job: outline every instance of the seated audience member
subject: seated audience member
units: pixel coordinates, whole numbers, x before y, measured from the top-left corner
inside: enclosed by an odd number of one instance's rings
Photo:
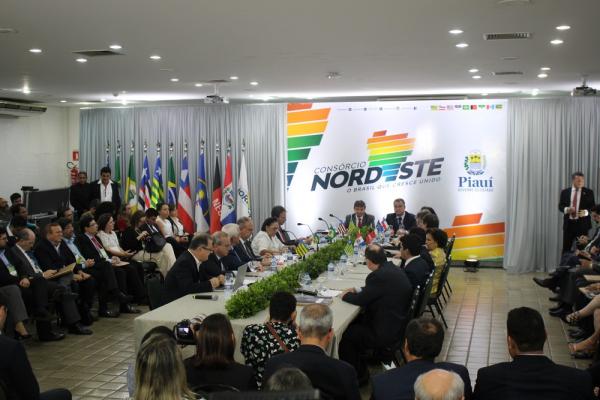
[[[58,210],[57,213],[57,219],[64,218],[69,219],[67,220],[73,221],[74,219],[74,211],[70,208],[64,208],[66,209]]]
[[[278,223],[278,229],[276,233],[277,238],[286,246],[297,246],[302,239],[298,240],[290,238],[288,231],[283,228],[283,226],[287,219],[287,212],[283,206],[279,206],[279,205],[272,208],[271,213],[271,217],[276,218]]]
[[[19,204],[23,204],[22,197],[20,193],[14,192],[16,193],[11,194],[10,196],[11,206],[14,205]]]
[[[75,300],[77,296],[72,293],[69,286],[63,284],[57,279],[53,278],[57,271],[56,269],[45,269],[44,271],[31,251],[35,241],[35,236],[33,232],[27,228],[18,233],[16,245],[7,252],[7,257],[10,263],[15,267],[20,279],[46,280],[47,293],[49,301],[54,301],[58,306],[58,311],[62,318],[64,323],[68,328],[69,333],[81,335],[85,335],[93,333],[88,329],[82,327],[80,323],[81,319]],[[50,334],[50,341],[55,338]],[[70,276],[68,281],[72,280],[72,276]]]
[[[394,213],[387,214],[386,218],[386,222],[393,230],[396,234],[400,231],[408,231],[412,228],[416,226],[416,220],[415,215],[410,213],[406,211],[405,202],[403,198],[396,198],[393,203]]]
[[[0,221],[4,221],[6,222],[10,221],[11,217],[10,207],[8,206],[8,202],[5,198],[1,197],[0,198]]]
[[[270,217],[264,221],[260,231],[252,241],[252,249],[254,254],[261,256],[281,254],[285,251],[286,247],[278,238],[276,234],[279,228],[276,218]]]
[[[79,219],[81,220],[81,218],[85,215],[93,217],[91,218],[96,218],[96,212],[101,203],[102,202],[98,199],[91,199],[89,203],[89,207],[87,211],[86,211],[81,215]]]
[[[8,237],[8,241],[7,246],[12,247],[15,245],[17,240],[15,235],[20,231],[26,228],[28,228],[28,224],[26,219],[20,216],[14,216],[11,220],[9,225],[6,229]]]
[[[127,290],[127,273],[119,267],[112,267],[121,261],[116,257],[110,258],[106,251],[96,236],[99,227],[91,215],[84,215],[79,222],[81,234],[77,236],[75,243],[84,259],[89,260],[93,260],[94,264],[86,269],[86,272],[93,276],[97,284],[99,305],[98,312],[99,317],[114,318],[118,317],[118,313],[108,309],[108,302],[113,301],[118,302],[120,311],[124,313],[135,313],[140,312],[129,304],[131,298],[125,294]]]
[[[176,258],[184,252],[188,244],[187,236],[183,236],[175,235],[174,230],[174,226],[170,219],[170,212],[169,205],[165,203],[158,203],[156,207],[158,214],[156,221],[156,224],[168,243],[170,243],[174,251]]]
[[[600,339],[600,296],[595,296],[587,305],[579,310],[567,315],[564,319],[568,324],[575,324],[589,317],[593,317],[593,324],[594,332],[588,337],[576,343],[569,343],[569,347],[571,354],[571,356],[577,359],[584,359],[591,358],[596,353]],[[587,286],[588,290],[596,290],[600,289],[600,283],[595,283]]]
[[[183,225],[180,221],[178,217],[178,207],[174,204],[169,204],[169,220],[171,223],[173,229],[173,233],[175,237],[180,239],[182,244],[187,248],[189,241],[190,235],[187,234]]]
[[[577,400],[582,399],[591,399],[593,395],[591,377],[588,372],[565,366],[556,364],[544,355],[543,349],[547,336],[542,318],[538,311],[525,307],[510,310],[507,320],[508,350],[514,361],[501,363],[479,369],[473,397],[477,400],[504,399],[552,400],[565,399]]]
[[[212,314],[205,318],[194,333],[196,340],[196,354],[184,361],[188,384],[193,390],[204,385],[225,385],[234,387],[241,391],[256,390],[254,371],[251,367],[240,364],[234,361],[235,341],[234,333],[230,322],[224,314]]]
[[[136,356],[135,373],[135,391],[132,400],[190,400],[195,399],[194,393],[189,389],[181,353],[174,338],[163,335],[152,335],[147,341],[142,344]]]
[[[53,270],[57,271],[72,264],[76,264],[76,259],[74,255],[63,240],[63,233],[60,224],[56,223],[48,223],[44,228],[44,238],[40,239],[34,250],[34,255],[43,271]],[[76,267],[73,272],[53,279],[57,283],[65,288],[68,295],[73,287],[78,295],[77,308],[81,324],[90,326],[93,322],[90,312],[95,293],[95,281],[92,276],[82,271],[80,267]],[[88,329],[83,327],[78,322],[69,327],[70,333],[87,334],[93,333]]]
[[[422,248],[421,242],[417,235],[413,234],[409,234],[400,238],[400,242],[401,246],[400,255],[404,262],[404,270],[414,289],[418,286],[424,287],[431,270],[429,265],[420,255]]]
[[[244,257],[244,253],[238,254],[236,248],[241,244],[240,237],[240,232],[238,224],[234,223],[230,223],[223,226],[221,231],[227,234],[230,240],[230,246],[228,254],[220,259],[225,269],[229,271],[238,269],[242,265],[252,261],[248,257]],[[266,258],[261,261],[262,265],[255,266],[255,263],[251,263],[249,268],[254,271],[258,268],[259,272],[263,270],[263,266],[270,262],[270,258]]]
[[[414,385],[415,400],[461,400],[465,399],[464,393],[464,385],[463,381],[459,375],[453,372],[441,369],[434,369],[418,377]]]
[[[421,246],[419,255],[426,261],[429,266],[431,272],[435,269],[435,265],[433,260],[426,246],[426,230],[419,227],[414,227],[407,233],[416,235],[419,239],[419,243]],[[404,269],[404,259],[400,266]]]
[[[427,228],[423,221],[424,216],[431,213],[427,210],[422,208],[416,215],[416,226],[426,231]]]
[[[75,210],[79,219],[83,214],[89,207],[89,204],[91,196],[91,187],[87,180],[87,173],[84,171],[80,171],[78,175],[77,182],[70,187],[70,203]]]
[[[435,270],[434,274],[431,294],[434,295],[437,293],[437,289],[440,278],[446,264],[446,256],[445,249],[448,239],[446,232],[440,229],[432,228],[427,231],[425,245],[433,261]]]
[[[100,174],[101,176],[99,180],[91,183],[90,196],[90,200],[97,199],[101,202],[111,202],[114,206],[114,210],[118,210],[121,204],[121,200],[119,192],[119,185],[111,180],[111,175],[112,173],[110,167],[105,166],[101,169]]]
[[[1,293],[0,296],[0,381],[6,386],[6,399],[30,399],[53,400],[71,400],[71,392],[65,389],[56,389],[40,393],[39,385],[30,364],[24,347],[21,343],[2,334],[7,316],[8,308],[7,310],[8,302]]]
[[[200,266],[200,271],[210,278],[217,277],[224,274],[228,271],[224,263],[226,257],[228,256],[231,245],[229,237],[225,232],[219,231],[212,234],[212,240],[213,246],[212,251],[207,260],[202,262]]]
[[[354,213],[346,215],[344,225],[348,228],[351,222],[358,228],[362,228],[364,226],[375,227],[375,220],[374,216],[366,213],[366,206],[365,202],[361,200],[354,201]]]
[[[290,352],[298,349],[300,345],[295,326],[297,301],[293,294],[286,292],[275,292],[270,300],[269,309],[269,321],[264,324],[254,324],[246,326],[243,332],[241,343],[241,353],[244,355],[246,364],[253,367],[259,389],[261,385],[266,362],[273,356],[278,354]]]
[[[259,258],[254,252],[252,248],[252,244],[251,239],[253,234],[254,228],[254,223],[250,217],[241,217],[237,222],[239,229],[239,237],[240,239],[239,244],[233,246],[236,253],[244,262],[253,261],[259,260]]]
[[[18,339],[29,339],[31,337],[24,323],[28,318],[27,309],[19,287],[20,283],[16,269],[10,263],[4,254],[7,243],[7,239],[6,230],[0,226],[0,294],[4,295],[7,302],[7,307],[9,314],[9,323],[5,324],[4,334],[14,335]]]
[[[17,217],[23,218],[26,221],[28,221],[28,212],[26,206],[21,203],[16,203],[18,204],[13,204],[10,209],[11,213],[13,219]],[[37,227],[36,225],[32,223],[26,222],[26,227],[32,230],[32,231],[37,232]]]
[[[329,357],[324,350],[328,348],[334,334],[332,329],[333,319],[333,313],[328,306],[321,304],[311,304],[304,307],[300,314],[298,330],[298,335],[302,345],[295,351],[274,356],[267,361],[263,378],[264,383],[281,367],[295,367],[303,371],[309,378],[315,388],[320,390],[328,398],[335,400],[357,400],[361,398],[359,392],[355,369],[346,362]]]
[[[452,371],[458,374],[462,379],[466,399],[471,398],[472,392],[469,372],[464,366],[447,362],[436,363],[435,359],[441,352],[444,340],[444,331],[439,321],[433,318],[422,317],[410,321],[406,329],[402,350],[407,363],[400,367],[389,370],[373,377],[372,382],[373,391],[372,400],[388,399],[401,400],[408,400],[416,398],[412,387],[420,375],[432,370],[439,369]]]
[[[272,375],[265,384],[263,390],[276,392],[279,391],[296,391],[309,390],[314,389],[310,380],[299,368],[281,368]]]
[[[422,217],[422,224],[421,228],[426,230],[434,228],[439,228],[439,220],[436,214],[430,213],[426,214]]]
[[[428,206],[422,206],[420,210],[418,211],[426,211],[432,214],[437,216],[437,214],[433,208]]]
[[[149,330],[142,338],[140,345],[141,346],[151,338],[162,336],[168,338],[173,339],[173,331],[165,326],[158,326]],[[135,362],[130,364],[129,364],[127,372],[127,385],[129,396],[133,397],[135,390]]]
[[[189,248],[178,258],[173,266],[169,271],[165,279],[165,287],[168,300],[171,301],[186,295],[195,293],[210,292],[224,283],[224,276],[220,275],[217,277],[210,278],[200,267],[201,263],[207,260],[212,251],[212,238],[207,234],[198,234],[191,240]]]
[[[114,229],[114,220],[111,214],[102,214],[98,220],[98,232],[97,236],[109,256],[115,257],[128,264],[124,265],[119,265],[118,268],[126,273],[117,275],[117,279],[127,279],[119,286],[127,288],[127,293],[134,297],[134,302],[140,304],[144,304],[146,300],[145,288],[143,284],[144,274],[142,265],[131,258],[135,253],[132,251],[124,250],[120,245],[119,240]]]
[[[122,234],[130,225],[130,222],[132,213],[131,204],[125,203],[121,205],[118,211],[116,222],[115,226],[117,231]]]
[[[380,350],[393,345],[401,335],[405,328],[413,290],[410,282],[404,271],[387,262],[386,254],[381,246],[372,244],[365,249],[365,257],[368,269],[372,272],[367,276],[364,287],[346,289],[341,295],[342,300],[351,304],[361,306],[364,312],[350,325],[342,335],[339,347],[339,358],[354,366],[356,370],[359,382],[363,384],[368,382],[369,374],[365,359],[365,353],[369,350]]]
[[[155,262],[164,278],[175,262],[176,258],[170,243],[166,243],[159,252],[151,252],[146,250],[147,241],[151,239],[149,231],[143,229],[146,225],[146,217],[143,211],[137,210],[131,217],[129,225],[122,234],[120,243],[122,248],[126,251],[133,253],[132,259],[138,262],[151,261]],[[152,247],[148,246],[149,250]]]

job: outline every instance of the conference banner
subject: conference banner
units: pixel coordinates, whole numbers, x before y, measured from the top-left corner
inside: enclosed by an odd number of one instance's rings
[[[336,227],[339,223],[330,213],[342,219],[352,212],[354,200],[365,200],[367,213],[380,220],[393,211],[393,199],[405,199],[407,211],[416,214],[422,206],[433,206],[440,220],[440,227],[456,237],[453,253],[454,261],[475,257],[481,260],[501,260],[504,252],[506,205],[506,143],[507,117],[505,100],[453,100],[443,101],[337,103],[301,103],[288,105],[287,122],[286,209],[287,219],[286,228],[303,237],[311,232],[299,223],[309,224],[313,230],[325,228],[324,218]]]

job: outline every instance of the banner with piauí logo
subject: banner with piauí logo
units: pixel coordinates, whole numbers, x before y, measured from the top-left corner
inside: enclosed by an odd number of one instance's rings
[[[287,122],[286,206],[287,218],[286,228],[301,236],[309,234],[308,228],[297,223],[309,224],[313,230],[326,228],[322,217],[337,227],[338,223],[330,214],[342,219],[352,212],[354,200],[365,200],[368,213],[380,220],[393,211],[393,199],[405,199],[407,211],[416,214],[423,205],[433,207],[440,218],[440,227],[456,237],[453,254],[454,261],[474,257],[487,260],[501,260],[503,256],[506,210],[506,145],[507,117],[505,100],[458,100],[445,101],[338,103],[300,103],[288,105]]]

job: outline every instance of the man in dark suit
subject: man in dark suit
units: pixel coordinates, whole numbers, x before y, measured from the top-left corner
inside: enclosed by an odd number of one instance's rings
[[[386,222],[396,233],[399,230],[403,230],[408,231],[412,228],[416,226],[416,219],[415,215],[410,213],[406,211],[404,198],[399,198],[394,200],[393,205],[394,209],[394,213],[387,214],[386,218]]]
[[[595,204],[595,200],[593,192],[591,189],[584,187],[584,174],[581,172],[576,172],[572,174],[572,186],[561,191],[558,208],[563,215],[563,244],[562,253],[570,251],[573,241],[582,235],[586,235],[591,228],[590,210]]]
[[[470,399],[472,395],[472,389],[468,370],[464,366],[447,362],[436,363],[435,359],[441,352],[444,339],[444,331],[439,321],[433,318],[422,317],[411,321],[406,328],[404,344],[402,349],[407,363],[401,367],[393,369],[373,377],[373,394],[372,399],[377,400],[387,399],[392,400],[411,400],[415,399],[414,386],[415,382],[420,375],[434,369],[442,369],[452,371],[458,374],[464,382],[464,395],[466,400]]]
[[[30,364],[24,347],[20,342],[10,338],[2,334],[7,316],[7,309],[8,303],[4,296],[0,294],[0,355],[0,382],[7,388],[6,398],[11,399],[30,399],[53,400],[71,400],[71,393],[65,389],[57,389],[42,393],[40,393],[39,386]]]
[[[256,261],[261,258],[255,255],[252,249],[251,242],[251,238],[253,234],[254,228],[253,220],[249,217],[241,217],[237,222],[239,229],[239,237],[240,239],[238,244],[234,244],[234,249],[237,255],[245,262],[252,261]]]
[[[400,241],[401,246],[400,255],[404,262],[404,270],[410,281],[413,288],[420,286],[423,288],[431,271],[430,265],[420,256],[422,249],[421,241],[417,235],[413,234],[401,236]]]
[[[406,319],[412,296],[412,285],[404,272],[388,262],[383,248],[378,245],[369,245],[365,251],[365,257],[367,266],[372,272],[367,276],[364,287],[346,289],[341,296],[342,300],[351,304],[361,306],[364,312],[344,331],[339,347],[339,358],[354,366],[360,383],[367,383],[369,375],[364,358],[365,351],[385,348],[394,344],[402,334],[407,323]]]
[[[84,171],[80,171],[78,175],[78,182],[71,186],[70,191],[70,203],[77,213],[78,219],[88,208],[91,195],[91,185],[87,181],[87,173]]]
[[[230,239],[227,233],[220,231],[218,231],[212,234],[212,251],[206,260],[201,263],[200,268],[200,272],[209,278],[217,277],[235,269],[236,268],[229,269],[227,268],[232,266],[229,260],[225,259],[229,254],[231,243]],[[228,261],[228,266],[225,265],[224,261]]]
[[[349,363],[329,357],[325,352],[334,334],[332,329],[333,313],[328,306],[321,304],[311,304],[304,307],[300,314],[298,328],[298,335],[302,345],[295,351],[277,355],[267,361],[263,378],[263,382],[267,381],[272,374],[281,368],[289,366],[298,368],[308,376],[314,387],[322,392],[325,398],[336,400],[359,400],[361,397],[359,392],[355,370]]]
[[[111,180],[111,169],[106,166],[100,170],[101,176],[99,180],[92,182],[90,191],[91,195],[90,200],[97,199],[101,202],[113,202],[116,211],[119,209],[121,204],[121,200],[119,192],[119,185]]]
[[[192,239],[188,249],[182,253],[168,273],[165,279],[165,288],[168,301],[172,301],[189,294],[206,292],[210,292],[224,283],[224,276],[220,275],[213,277],[208,276],[205,271],[201,268],[201,263],[207,260],[213,250],[212,239],[208,234],[199,234]]]
[[[479,369],[473,397],[477,400],[497,400],[516,399],[539,400],[561,400],[565,399],[576,400],[593,399],[593,388],[590,374],[586,371],[556,364],[544,355],[543,350],[544,344],[547,338],[543,320],[538,311],[525,307],[510,310],[507,320],[508,350],[514,361],[501,363]]]
[[[282,226],[285,224],[287,215],[286,209],[282,206],[277,205],[273,207],[271,211],[271,217],[276,218],[279,225],[279,227],[276,233],[277,238],[286,246],[294,246],[298,245],[299,241],[291,238],[288,233]]]
[[[361,200],[357,200],[354,204],[354,213],[346,215],[344,223],[347,229],[351,222],[359,228],[366,226],[375,227],[375,220],[374,216],[366,213],[366,206],[365,202]]]

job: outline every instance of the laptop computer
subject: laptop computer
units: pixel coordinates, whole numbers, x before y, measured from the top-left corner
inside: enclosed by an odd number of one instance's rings
[[[243,285],[246,276],[247,268],[248,268],[247,264],[244,264],[237,268],[236,278],[233,287],[233,291],[235,291]]]

